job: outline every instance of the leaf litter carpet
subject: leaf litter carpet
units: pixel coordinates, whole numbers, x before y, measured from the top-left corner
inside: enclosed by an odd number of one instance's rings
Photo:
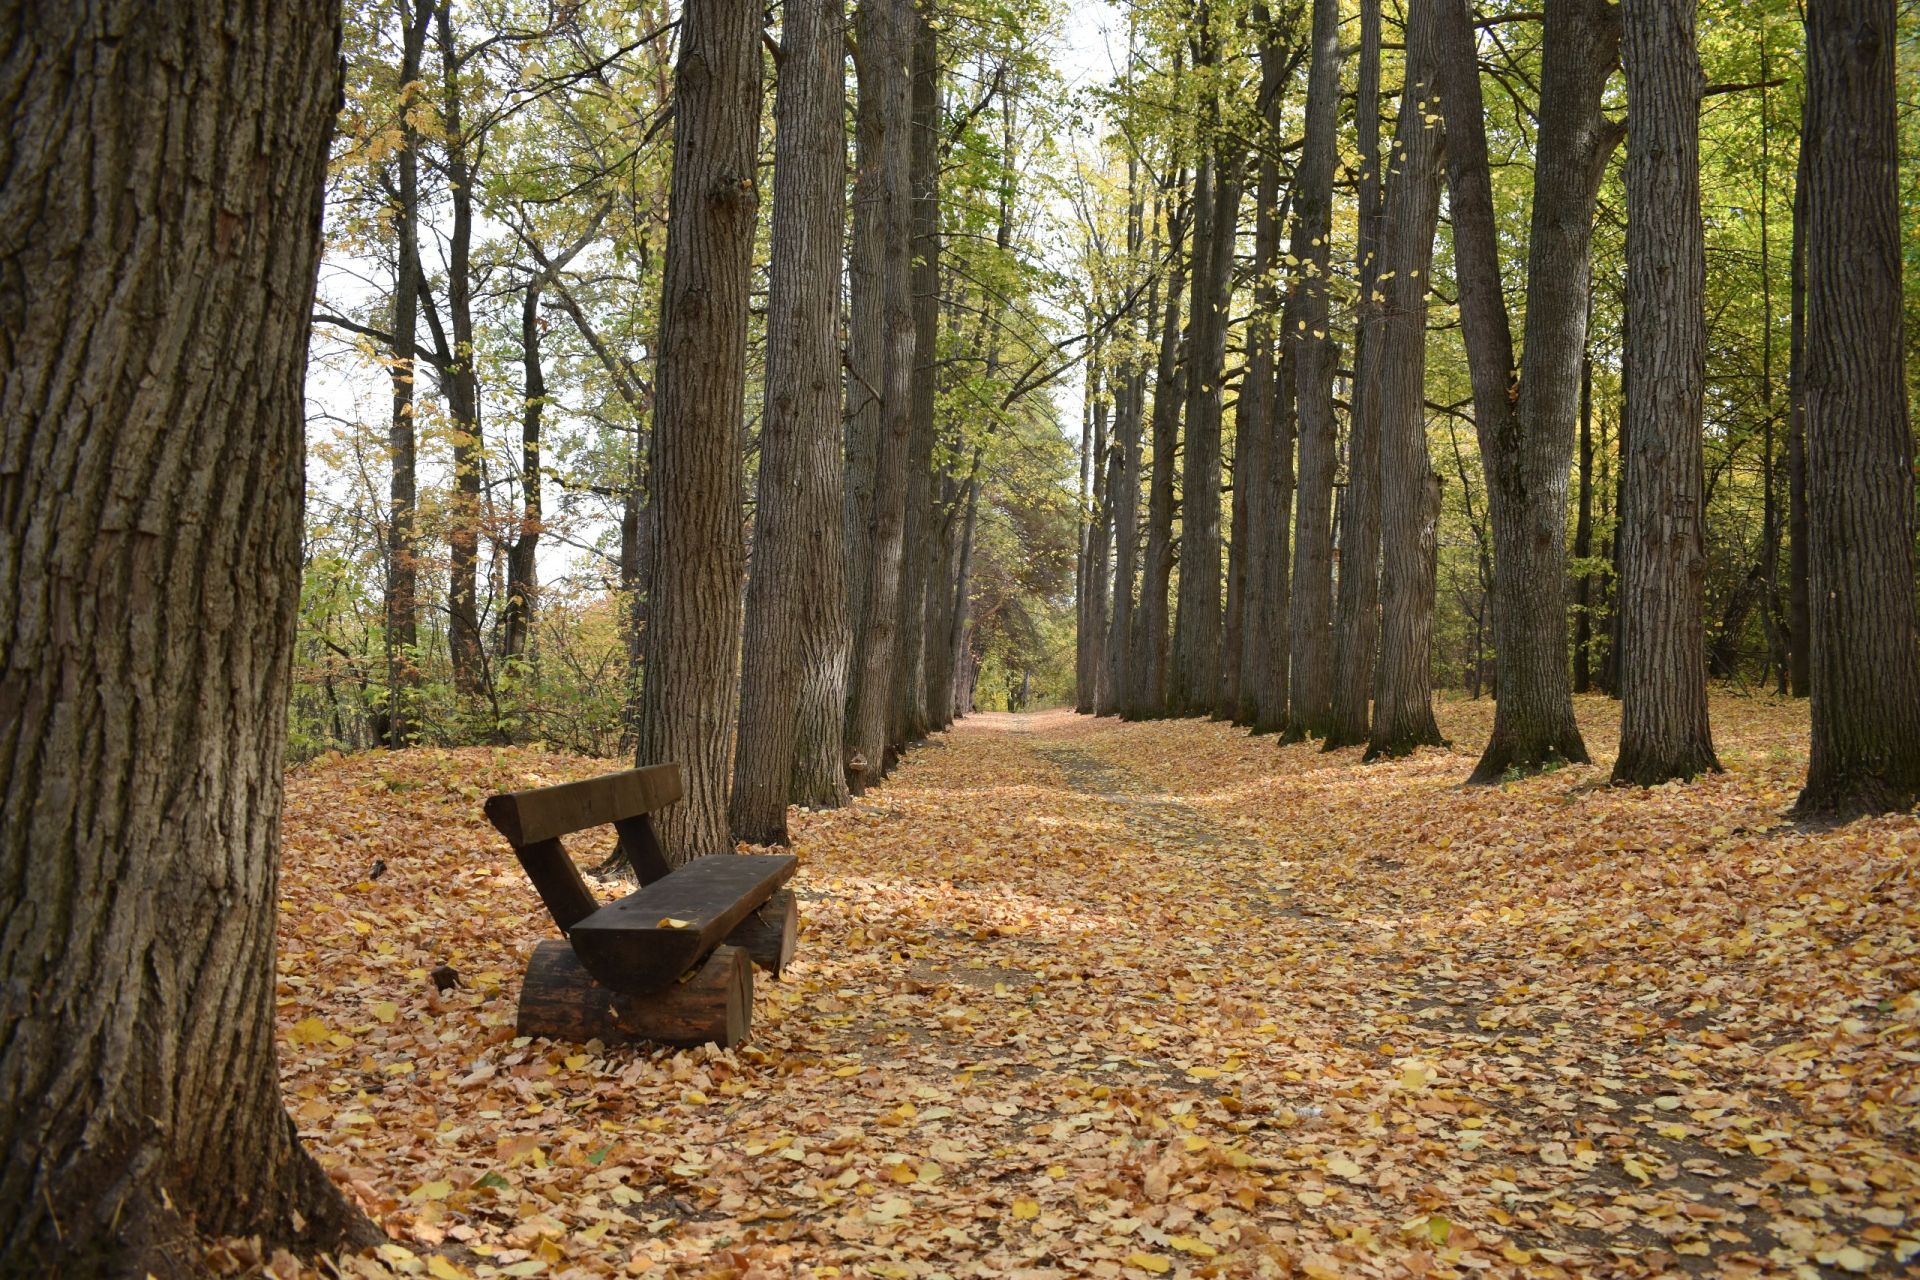
[[[1607,788],[1604,762],[1485,789],[1460,786],[1491,719],[1488,704],[1444,703],[1441,722],[1458,746],[1379,766],[1194,720],[1127,725],[1064,713],[973,717],[907,757],[886,785],[847,810],[797,816],[803,924],[798,961],[782,982],[757,974],[752,1041],[734,1050],[664,1051],[516,1039],[512,1020],[525,955],[554,930],[507,848],[479,816],[483,795],[620,766],[523,750],[415,751],[320,760],[289,775],[279,994],[285,1092],[303,1138],[392,1241],[376,1254],[325,1261],[328,1274],[437,1276],[915,1277],[1896,1275],[1920,1268],[1920,823],[1892,817],[1819,832],[1785,821],[1806,757],[1804,708],[1717,696],[1714,721],[1726,775],[1645,792]],[[232,1240],[214,1249],[212,1270],[296,1274],[295,1262]],[[1590,750],[1610,762],[1617,707],[1595,698],[1580,705]],[[427,975],[444,961],[464,985],[441,996]],[[574,850],[591,867],[608,845]]]

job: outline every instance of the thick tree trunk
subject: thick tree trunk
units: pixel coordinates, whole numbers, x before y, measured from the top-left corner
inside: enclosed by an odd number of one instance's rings
[[[0,66],[10,128],[0,175],[0,277],[0,577],[8,604],[0,613],[0,1067],[0,1273],[12,1276],[194,1276],[204,1269],[195,1233],[245,1234],[308,1249],[380,1239],[300,1147],[281,1100],[274,1037],[274,934],[286,711],[301,562],[303,375],[320,236],[328,137],[339,97],[339,5],[325,1],[204,7],[93,1],[14,12]]]
[[[916,11],[912,58],[912,107],[910,172],[912,247],[910,275],[915,336],[910,413],[912,417],[906,523],[906,555],[901,597],[900,668],[895,684],[894,740],[903,744],[922,740],[931,729],[926,694],[927,617],[937,518],[934,501],[932,463],[936,435],[935,411],[938,358],[940,228],[938,196],[941,121],[937,31],[928,6]]]
[[[1337,429],[1331,390],[1338,352],[1330,334],[1329,284],[1332,192],[1341,63],[1338,0],[1313,0],[1312,41],[1304,146],[1294,185],[1294,220],[1289,233],[1291,256],[1301,265],[1293,278],[1299,305],[1292,329],[1286,334],[1293,366],[1299,445],[1299,462],[1290,627],[1292,664],[1288,740],[1323,736],[1329,728],[1332,706],[1332,492],[1337,460]]]
[[[1270,149],[1278,145],[1281,98],[1287,72],[1268,5],[1259,3],[1253,9],[1254,27],[1260,39],[1260,129],[1264,142],[1255,177],[1254,294],[1246,331],[1247,356],[1236,415],[1236,496],[1244,486],[1244,517],[1236,522],[1233,538],[1243,549],[1241,559],[1245,598],[1241,613],[1238,695],[1234,721],[1261,731],[1271,728],[1275,713],[1266,705],[1274,680],[1276,617],[1273,608],[1270,561],[1285,538],[1275,474],[1275,321],[1281,223],[1278,162]],[[1277,620],[1283,636],[1284,613]]]
[[[1471,780],[1496,783],[1511,770],[1532,771],[1557,760],[1584,762],[1588,757],[1572,711],[1568,656],[1565,521],[1581,361],[1585,348],[1592,215],[1597,188],[1620,133],[1602,113],[1602,96],[1618,54],[1618,16],[1607,0],[1568,0],[1545,12],[1523,360],[1517,371],[1501,282],[1477,62],[1467,0],[1445,0],[1438,30],[1457,277],[1493,539],[1498,698],[1493,734]]]
[[[1212,715],[1220,698],[1222,636],[1221,525],[1221,454],[1224,357],[1231,290],[1231,273],[1241,181],[1236,159],[1214,163],[1208,188],[1199,188],[1195,206],[1211,205],[1204,222],[1196,214],[1195,264],[1190,308],[1186,419],[1181,506],[1180,567],[1170,708],[1179,715]]]
[[[1381,516],[1380,642],[1373,689],[1374,705],[1366,757],[1401,756],[1419,746],[1443,743],[1431,706],[1431,648],[1441,482],[1431,467],[1426,438],[1424,383],[1428,302],[1438,211],[1443,134],[1434,106],[1436,62],[1434,0],[1411,0],[1407,26],[1407,74],[1398,116],[1394,161],[1386,191],[1379,265],[1382,318],[1375,335],[1379,447],[1379,505]]]
[[[899,618],[904,552],[915,327],[909,290],[911,241],[910,160],[912,0],[869,0],[863,7],[861,58],[883,122],[876,161],[881,173],[879,185],[882,376],[877,451],[874,456],[870,559],[866,575],[867,603],[860,613],[865,628],[850,686],[848,765],[864,762],[860,785],[876,783],[885,770],[892,689],[898,662]]]
[[[1625,172],[1628,198],[1625,399],[1633,448],[1624,458],[1622,621],[1622,733],[1613,781],[1645,786],[1719,770],[1709,728],[1702,610],[1705,569],[1702,425],[1705,362],[1704,235],[1699,202],[1699,96],[1704,83],[1695,47],[1696,0],[1624,0],[1621,15],[1631,134]]]
[[[436,30],[442,63],[442,118],[451,220],[447,245],[447,325],[436,333],[441,353],[441,382],[449,418],[454,485],[450,506],[449,655],[455,691],[469,698],[482,692],[486,681],[478,589],[479,538],[482,521],[482,467],[484,455],[479,378],[474,341],[471,256],[473,167],[460,87],[461,60],[453,29],[451,0],[445,0],[435,12]]]
[[[844,64],[842,0],[790,0],[783,11],[782,58],[776,82],[774,190],[763,426],[751,572],[746,596],[739,719],[728,820],[735,838],[753,844],[788,844],[787,807],[798,774],[796,754],[803,689],[844,684],[845,607],[840,391],[840,255],[845,221]],[[828,755],[827,803],[843,798],[838,703],[810,755]]]
[[[745,0],[688,0],[676,73],[673,171],[665,258],[649,510],[651,529],[645,668],[637,751],[639,763],[678,762],[684,771],[685,796],[656,822],[670,861],[730,850],[727,804],[740,634],[744,550],[741,539],[743,399],[752,248],[758,200],[755,169],[760,107],[761,8]]]
[[[1381,379],[1380,328],[1385,318],[1379,293],[1382,206],[1379,122],[1380,0],[1361,0],[1362,34],[1358,72],[1355,125],[1359,144],[1357,274],[1360,290],[1348,447],[1348,480],[1341,509],[1341,560],[1335,618],[1332,700],[1325,750],[1367,742],[1379,620],[1381,518]]]
[[[1174,483],[1181,403],[1180,350],[1181,297],[1186,279],[1186,259],[1181,252],[1182,218],[1170,210],[1186,180],[1182,174],[1169,197],[1169,273],[1156,368],[1153,412],[1151,421],[1152,467],[1149,490],[1147,543],[1144,556],[1132,662],[1133,682],[1127,701],[1127,719],[1145,719],[1167,713],[1168,592],[1172,574]]]
[[[1800,814],[1840,817],[1912,809],[1920,798],[1920,638],[1915,621],[1912,446],[1905,389],[1895,86],[1896,7],[1892,0],[1833,0],[1807,9],[1806,315],[1805,410],[1811,652],[1812,739],[1807,782],[1796,807]]]
[[[854,19],[856,99],[854,115],[854,156],[847,269],[849,310],[846,340],[845,410],[845,549],[850,643],[847,698],[842,708],[845,758],[852,750],[854,698],[864,665],[873,550],[874,468],[878,456],[887,359],[885,330],[888,301],[885,289],[887,200],[885,155],[887,118],[881,72],[890,0],[859,0]]]
[[[419,136],[410,116],[402,116],[402,145],[395,161],[396,206],[394,210],[396,268],[392,307],[393,344],[389,353],[392,408],[389,426],[389,492],[384,605],[387,688],[385,745],[402,748],[413,740],[420,675],[418,664],[418,550],[415,538],[417,511],[417,438],[415,429],[416,339],[422,271],[419,253]],[[402,91],[419,80],[428,26],[434,13],[428,0],[413,0],[412,8],[402,8],[406,20],[398,78]]]

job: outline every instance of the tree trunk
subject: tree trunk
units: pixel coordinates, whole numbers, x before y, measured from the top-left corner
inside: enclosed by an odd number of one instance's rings
[[[948,639],[949,669],[953,674],[953,686],[948,692],[950,703],[949,722],[972,711],[972,690],[978,673],[968,645],[970,602],[970,578],[977,521],[981,451],[976,448],[972,468],[966,485],[965,512],[958,548],[957,569],[952,587],[952,603]]]
[[[6,499],[0,502],[0,654],[0,919],[1,1111],[0,1274],[192,1277],[203,1271],[197,1234],[251,1234],[306,1250],[379,1240],[301,1147],[282,1103],[275,1045],[275,923],[283,758],[301,556],[303,385],[331,125],[340,100],[339,5],[326,2],[155,7],[100,0],[15,12],[0,67],[9,91],[10,153],[0,172],[0,425]]]
[[[1086,713],[1096,712],[1103,694],[1101,686],[1106,670],[1105,637],[1110,612],[1112,522],[1107,463],[1109,403],[1097,395],[1094,401],[1092,516],[1087,552],[1087,617],[1089,633],[1089,695]],[[1102,357],[1103,344],[1096,338],[1089,364],[1105,373]],[[1103,376],[1092,379],[1097,383],[1108,380]]]
[[[1613,781],[1645,786],[1719,770],[1709,726],[1702,610],[1705,569],[1702,428],[1705,358],[1704,237],[1699,198],[1699,96],[1704,83],[1695,47],[1696,0],[1623,0],[1622,39],[1631,126],[1627,163],[1627,354],[1622,381],[1633,449],[1622,459],[1626,486],[1620,525],[1625,541],[1620,599],[1622,622],[1622,733]]]
[[[1337,429],[1331,388],[1338,357],[1330,333],[1329,283],[1332,191],[1341,62],[1338,0],[1313,0],[1312,41],[1304,146],[1294,184],[1294,220],[1289,234],[1291,255],[1300,265],[1292,286],[1299,299],[1298,317],[1287,336],[1294,368],[1299,445],[1299,465],[1290,627],[1292,665],[1288,740],[1323,736],[1329,728],[1332,705],[1332,493],[1337,457]]]
[[[1789,571],[1788,612],[1790,694],[1806,698],[1811,692],[1811,605],[1809,595],[1810,547],[1806,421],[1805,413],[1807,394],[1806,288],[1807,231],[1806,210],[1810,150],[1803,142],[1798,151],[1790,260],[1790,327],[1788,436],[1789,503],[1788,512]],[[1806,138],[1807,124],[1803,103],[1802,138]]]
[[[1168,242],[1169,272],[1156,368],[1153,413],[1151,423],[1152,453],[1147,540],[1142,569],[1137,629],[1132,642],[1133,685],[1128,694],[1127,719],[1145,719],[1167,713],[1168,591],[1172,573],[1174,484],[1180,413],[1180,303],[1186,276],[1186,258],[1182,255],[1183,217],[1172,209],[1186,180],[1184,173],[1176,179],[1169,197]]]
[[[1381,513],[1381,379],[1380,330],[1384,315],[1379,294],[1382,207],[1379,122],[1380,0],[1361,0],[1362,32],[1355,121],[1359,144],[1357,274],[1360,293],[1348,445],[1348,481],[1341,509],[1341,566],[1336,603],[1332,703],[1325,750],[1367,742],[1379,620]]]
[[[1392,175],[1387,185],[1380,252],[1381,321],[1375,334],[1379,448],[1379,506],[1381,522],[1380,641],[1373,688],[1374,706],[1366,759],[1406,755],[1419,746],[1443,742],[1431,707],[1431,650],[1441,483],[1431,466],[1426,439],[1424,383],[1428,302],[1438,211],[1443,135],[1434,107],[1436,63],[1434,0],[1413,0],[1408,14],[1406,83],[1399,109]]]
[[[507,592],[504,611],[502,657],[507,663],[527,656],[538,588],[537,551],[542,522],[541,434],[546,392],[542,364],[540,318],[541,275],[529,279],[523,298],[521,324],[523,375],[522,444],[522,510],[518,531],[509,551]]]
[[[1260,132],[1264,143],[1256,174],[1253,306],[1246,327],[1247,356],[1236,415],[1236,497],[1244,490],[1244,509],[1238,502],[1234,541],[1240,547],[1245,600],[1241,611],[1237,701],[1233,720],[1259,731],[1270,727],[1267,698],[1273,684],[1275,618],[1272,609],[1270,564],[1284,514],[1276,504],[1274,347],[1281,220],[1278,162],[1269,149],[1278,144],[1281,98],[1287,72],[1267,4],[1254,5],[1253,24],[1260,41]]]
[[[1768,87],[1772,69],[1768,23],[1763,15],[1758,33],[1760,48],[1760,117],[1761,139],[1758,216],[1762,314],[1761,389],[1763,421],[1763,543],[1762,566],[1766,595],[1764,620],[1768,646],[1768,659],[1775,675],[1777,696],[1788,696],[1790,689],[1787,619],[1784,612],[1779,571],[1782,530],[1778,489],[1778,471],[1774,323],[1775,314],[1771,246],[1771,164],[1772,146],[1771,105]]]
[[[384,604],[387,692],[385,745],[402,748],[413,740],[420,675],[418,664],[418,550],[415,538],[417,511],[417,438],[415,430],[416,339],[422,271],[419,254],[419,136],[410,115],[402,114],[402,144],[394,165],[398,200],[394,213],[397,263],[393,296],[391,367],[392,410],[389,426],[390,471]],[[428,0],[413,0],[413,8],[402,7],[406,19],[398,78],[403,96],[419,80],[427,31],[434,12]]]
[[[948,471],[943,471],[941,482],[941,512],[937,528],[935,569],[928,586],[926,693],[930,726],[935,732],[949,727],[953,717],[954,652],[950,643],[954,585],[959,569],[960,540],[965,486]]]
[[[1806,315],[1805,414],[1811,644],[1812,739],[1807,781],[1797,803],[1798,814],[1841,817],[1912,809],[1920,798],[1920,639],[1915,622],[1912,446],[1903,373],[1903,324],[1895,82],[1896,5],[1890,0],[1833,0],[1807,9]]]
[[[741,621],[741,528],[745,347],[757,202],[755,181],[760,103],[761,8],[744,0],[689,0],[683,18],[675,87],[674,151],[663,288],[649,510],[651,533],[645,667],[637,756],[640,764],[675,762],[683,768],[686,795],[656,823],[666,855],[674,862],[731,849],[727,805]]]
[[[1222,488],[1221,453],[1224,359],[1231,291],[1231,273],[1241,181],[1236,157],[1208,162],[1209,173],[1196,183],[1195,253],[1189,324],[1186,429],[1182,479],[1180,567],[1170,709],[1181,715],[1211,715],[1218,704],[1221,684],[1222,606],[1220,507]]]
[[[1075,600],[1075,711],[1080,714],[1092,714],[1094,699],[1091,566],[1094,518],[1093,475],[1095,464],[1094,428],[1095,406],[1099,397],[1098,361],[1090,359],[1086,363],[1082,402],[1082,420],[1078,445],[1079,476],[1074,596]]]
[[[1545,15],[1523,357],[1516,382],[1511,331],[1502,290],[1472,19],[1465,0],[1444,0],[1440,31],[1440,63],[1458,285],[1494,547],[1494,599],[1498,699],[1493,734],[1471,781],[1496,783],[1511,770],[1533,771],[1557,760],[1584,762],[1588,757],[1572,711],[1568,656],[1565,521],[1581,361],[1585,348],[1592,215],[1597,188],[1620,133],[1602,113],[1602,96],[1618,54],[1618,17],[1607,0],[1572,0],[1550,7]]]
[[[454,491],[450,505],[450,559],[448,641],[455,691],[468,698],[481,693],[485,682],[478,590],[479,537],[482,520],[482,470],[484,455],[479,378],[475,358],[471,268],[473,167],[468,136],[464,127],[460,83],[461,61],[452,26],[450,0],[436,10],[436,27],[442,62],[442,118],[451,220],[447,251],[447,324],[440,333],[441,381],[449,417]]]
[[[878,441],[873,464],[872,520],[863,640],[857,647],[858,660],[850,680],[848,764],[864,763],[861,786],[877,781],[885,769],[892,690],[898,660],[899,616],[904,547],[915,328],[909,288],[911,240],[910,161],[912,0],[868,0],[863,6],[861,56],[867,79],[882,117],[879,152],[873,157],[879,170],[881,336],[883,349]]]
[[[1140,440],[1145,383],[1142,361],[1135,346],[1138,334],[1134,318],[1126,320],[1128,354],[1120,367],[1114,430],[1115,434],[1107,488],[1114,530],[1114,566],[1111,609],[1104,647],[1106,667],[1095,712],[1101,715],[1123,714],[1129,682],[1133,600],[1137,572],[1140,465]],[[1128,278],[1138,269],[1144,242],[1143,203],[1140,192],[1138,158],[1129,156],[1127,246]],[[1157,293],[1149,283],[1143,314],[1150,320],[1157,312]]]
[[[1573,654],[1573,693],[1583,694],[1591,691],[1593,615],[1595,601],[1594,576],[1586,566],[1592,555],[1594,445],[1592,431],[1592,357],[1588,353],[1582,359],[1578,448],[1576,474],[1576,523],[1572,555],[1578,563],[1575,584],[1575,600]]]
[[[936,519],[932,482],[938,355],[940,237],[938,191],[941,122],[937,32],[927,7],[916,10],[912,57],[912,107],[910,176],[912,242],[911,285],[915,338],[910,410],[912,417],[900,636],[900,669],[895,682],[895,741],[902,743],[921,741],[931,729],[926,694],[927,617]]]
[[[763,425],[751,571],[746,595],[739,719],[728,820],[735,839],[754,844],[788,844],[787,805],[795,786],[802,688],[844,686],[845,606],[840,391],[840,256],[845,223],[844,12],[841,0],[790,0],[783,12],[782,57],[776,80],[774,189]],[[837,700],[823,738],[809,755],[829,755],[828,803],[844,798],[844,771],[838,764],[841,739]]]

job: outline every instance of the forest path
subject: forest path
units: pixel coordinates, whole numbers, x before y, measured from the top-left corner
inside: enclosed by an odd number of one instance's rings
[[[1586,767],[1497,788],[1462,789],[1470,756],[1440,749],[1378,767],[1195,720],[1125,725],[1062,713],[972,717],[915,751],[885,784],[848,809],[795,816],[804,922],[799,961],[783,981],[757,983],[754,1039],[736,1050],[663,1053],[513,1040],[512,1002],[526,949],[549,931],[511,861],[473,858],[487,839],[469,793],[592,773],[604,764],[517,752],[415,752],[311,766],[290,787],[283,1055],[301,1131],[404,1241],[471,1246],[474,1276],[544,1261],[557,1271],[736,1276],[1571,1275],[1898,1273],[1918,1250],[1920,824],[1906,818],[1811,834],[1783,824],[1804,728],[1798,708],[1715,704],[1726,775],[1691,787],[1619,793]],[[442,1000],[422,996],[416,974],[450,950],[472,988]],[[384,856],[392,870],[341,912],[347,866]],[[1478,742],[1485,707],[1447,704],[1442,723],[1461,742]],[[1581,705],[1602,760],[1609,704]]]

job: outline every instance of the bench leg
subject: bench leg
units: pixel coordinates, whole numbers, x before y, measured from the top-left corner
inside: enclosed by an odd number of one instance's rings
[[[752,1001],[752,962],[744,948],[722,944],[686,978],[659,992],[639,995],[614,991],[592,978],[565,941],[556,939],[538,943],[529,961],[521,993],[516,1030],[518,1034],[579,1042],[595,1039],[611,1044],[645,1041],[688,1048],[709,1042],[728,1048],[746,1039],[750,1025]]]
[[[798,919],[797,901],[792,889],[780,889],[760,907],[734,928],[725,940],[727,944],[745,949],[755,964],[779,977],[796,952]]]

